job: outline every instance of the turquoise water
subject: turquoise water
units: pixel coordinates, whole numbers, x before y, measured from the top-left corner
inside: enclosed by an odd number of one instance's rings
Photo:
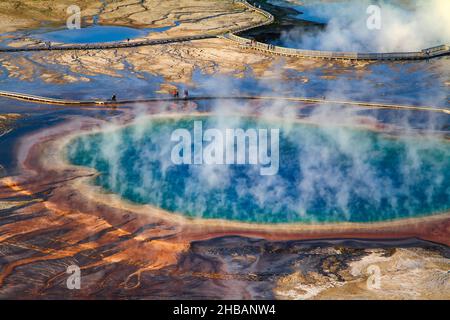
[[[77,29],[65,29],[47,32],[36,35],[34,37],[47,41],[65,43],[73,43],[78,44],[107,42],[124,41],[126,40],[145,36],[150,33],[161,32],[168,30],[173,27],[167,27],[148,29],[140,29],[118,26],[111,26],[93,25],[93,26]]]
[[[179,127],[193,131],[193,119],[173,120],[146,120],[123,128],[78,137],[67,146],[68,159],[73,164],[95,168],[102,174],[94,182],[107,190],[139,204],[149,204],[193,217],[218,218],[263,223],[310,222],[372,222],[426,215],[449,210],[450,204],[450,143],[435,138],[417,137],[400,137],[394,138],[370,131],[338,127],[318,127],[313,125],[257,121],[246,118],[223,117],[219,119],[203,117],[195,120],[202,120],[204,128],[280,128],[280,166],[277,176],[261,176],[257,167],[250,165],[174,165],[170,159],[172,147],[177,143],[170,141],[171,132]]]

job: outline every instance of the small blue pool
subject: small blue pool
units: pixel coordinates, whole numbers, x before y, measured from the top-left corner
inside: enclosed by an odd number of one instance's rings
[[[163,32],[172,28],[172,26],[157,28],[150,28],[140,29],[128,27],[116,26],[93,25],[91,26],[79,29],[64,29],[45,32],[33,36],[36,38],[46,41],[65,43],[85,44],[90,43],[95,43],[110,42],[123,41],[134,38],[143,37],[151,33]]]

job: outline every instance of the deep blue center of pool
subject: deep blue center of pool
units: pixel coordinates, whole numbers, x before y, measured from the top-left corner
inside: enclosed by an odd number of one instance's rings
[[[450,143],[439,138],[406,136],[390,137],[368,130],[276,122],[240,118],[237,128],[280,128],[280,165],[278,175],[264,177],[253,165],[174,165],[171,160],[171,151],[174,144],[170,139],[171,133],[178,128],[192,130],[194,118],[179,119],[147,120],[119,129],[76,137],[67,147],[68,160],[74,164],[95,168],[101,173],[95,181],[101,187],[137,204],[150,204],[171,211],[194,217],[226,219],[260,223],[319,222],[372,222],[428,215],[448,211],[450,206]],[[202,117],[203,129],[219,127],[228,122],[236,127],[236,119]]]

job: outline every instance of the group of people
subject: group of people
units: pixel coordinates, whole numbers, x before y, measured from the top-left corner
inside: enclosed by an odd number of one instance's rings
[[[172,96],[175,98],[179,98],[180,97],[180,93],[179,93],[178,89],[174,89],[172,92]],[[185,89],[183,93],[184,94],[183,98],[186,99],[189,97],[189,93],[187,89]]]
[[[174,89],[171,93],[174,98],[178,98],[180,97],[180,93],[179,93],[178,89]],[[189,97],[189,93],[187,89],[184,89],[183,94],[183,98],[186,99]],[[117,97],[116,94],[113,94],[111,98],[111,101],[115,102],[117,101]]]
[[[275,45],[269,44],[266,45],[267,50],[275,50]],[[250,45],[253,46],[257,46],[258,42],[256,40],[252,39],[250,41]]]

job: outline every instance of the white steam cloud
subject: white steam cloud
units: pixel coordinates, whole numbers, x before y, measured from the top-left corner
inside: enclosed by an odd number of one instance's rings
[[[282,45],[306,49],[341,51],[376,52],[392,52],[417,51],[434,46],[444,44],[450,44],[450,0],[384,1],[353,0],[351,1],[330,1],[317,3],[317,1],[308,1],[305,6],[298,9],[304,11],[310,16],[316,17],[320,20],[328,21],[325,30],[313,34],[300,28],[295,28],[287,32],[283,32],[281,38]],[[381,9],[381,29],[368,30],[366,23],[369,16],[366,12],[369,5],[378,5]]]

